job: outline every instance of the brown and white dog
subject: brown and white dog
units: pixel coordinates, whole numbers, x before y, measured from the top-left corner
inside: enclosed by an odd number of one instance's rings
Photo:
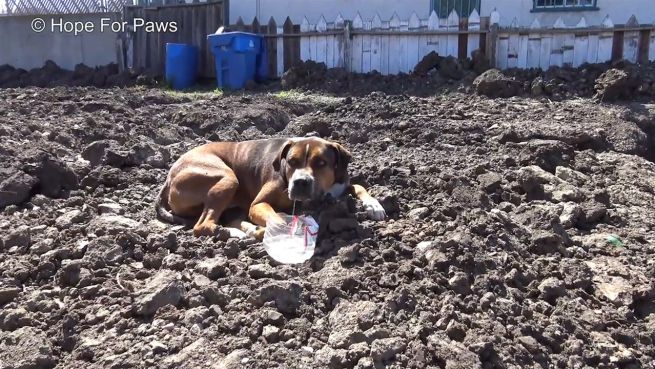
[[[237,207],[247,211],[249,222],[239,218],[228,224],[231,234],[242,237],[247,234],[261,240],[267,222],[283,221],[277,212],[291,213],[294,201],[319,200],[329,193],[335,199],[349,191],[361,200],[370,219],[381,220],[386,216],[383,206],[361,186],[350,184],[347,167],[353,157],[342,145],[315,137],[301,138],[278,138],[236,142],[214,142],[197,147],[182,155],[172,166],[157,201],[156,210],[160,218],[172,223],[193,224],[192,218],[199,217],[193,228],[194,236],[215,235],[221,216],[226,209]]]

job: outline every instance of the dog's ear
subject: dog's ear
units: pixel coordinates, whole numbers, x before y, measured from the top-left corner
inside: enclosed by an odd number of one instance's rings
[[[279,152],[274,161],[273,166],[276,171],[280,171],[282,164],[282,162],[286,157],[290,149],[293,144],[293,141],[289,140],[282,145],[282,146]]]
[[[335,169],[335,182],[340,183],[346,183],[348,178],[347,167],[351,161],[352,157],[351,153],[340,144],[336,143],[330,143],[330,149],[334,150],[335,156],[334,171]]]

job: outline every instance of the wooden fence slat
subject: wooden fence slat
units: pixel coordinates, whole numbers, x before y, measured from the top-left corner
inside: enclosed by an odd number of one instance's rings
[[[515,68],[518,66],[519,44],[519,37],[518,33],[514,32],[509,35],[508,41],[507,60],[507,68]]]
[[[370,63],[371,67],[371,71],[375,70],[376,71],[381,72],[382,59],[381,56],[381,35],[373,35],[371,39],[371,59]],[[382,27],[382,21],[380,16],[377,12],[371,22],[371,30],[380,30]]]
[[[314,33],[314,35],[310,36],[309,44],[310,52],[310,60],[317,60],[317,51],[318,53],[317,46],[317,37]]]
[[[590,34],[588,40],[588,44],[587,57],[586,59],[588,63],[597,63],[598,57],[598,56],[599,34]]]
[[[301,53],[301,60],[306,61],[311,60],[311,53],[310,46],[309,37],[301,37],[300,47]],[[308,32],[310,31],[310,27],[308,19],[304,17],[301,23],[300,29],[302,33]]]
[[[473,51],[480,48],[480,34],[468,34],[467,46],[466,53],[466,57],[471,57]],[[475,8],[470,15],[468,19],[467,30],[481,30],[480,17],[478,12]]]
[[[398,74],[400,71],[400,37],[396,34],[394,34],[389,37],[389,51],[388,58],[389,62],[388,71],[389,74]],[[391,30],[398,31],[400,28],[400,20],[397,14],[395,12],[389,22],[389,27]]]
[[[283,25],[283,32],[284,36],[283,41],[284,57],[283,59],[284,71],[287,71],[291,66],[295,64],[296,60],[294,60],[295,51],[294,48],[295,37],[287,37],[290,35],[294,34],[294,27],[293,23],[289,17],[287,17]]]
[[[327,23],[325,17],[322,15],[321,15],[318,22],[316,26],[316,31],[319,32],[323,32],[327,31]]]
[[[355,35],[352,40],[352,55],[351,64],[352,72],[359,73],[363,72],[363,39],[362,35]],[[361,16],[358,12],[353,20],[352,25],[353,31],[361,30],[364,28],[364,24],[363,20]]]
[[[518,46],[517,67],[523,69],[527,68],[528,46],[529,36],[526,34],[519,35]]]
[[[380,67],[380,73],[384,75],[389,74],[389,51],[390,35],[384,35],[380,37],[380,58],[381,62]],[[382,30],[389,30],[389,21],[383,21],[380,28]]]
[[[638,54],[639,44],[639,31],[633,32],[625,32],[623,36],[623,51],[622,55],[623,59],[627,60],[631,62],[636,63]],[[639,27],[639,24],[635,15],[632,15],[626,24],[626,27]]]
[[[597,58],[596,62],[600,63],[612,60],[613,38],[613,33],[610,28],[614,28],[614,25],[608,14],[601,23],[601,27],[608,30],[605,32],[601,32],[599,35],[599,40],[598,47]]]
[[[543,70],[548,70],[551,64],[550,63],[552,43],[552,35],[546,34],[541,36],[540,45],[540,56],[539,67]]]
[[[334,61],[336,67],[343,68],[347,67],[345,62],[346,54],[345,49],[347,41],[345,38],[345,34],[343,34],[338,37],[335,37],[333,46],[335,55],[334,56],[335,60]],[[345,30],[345,22],[340,12],[335,20],[335,30]]]
[[[235,30],[238,31],[245,31],[245,25],[243,20],[242,17],[239,16],[235,24]]]
[[[279,36],[283,35],[284,31],[284,27],[276,27],[275,29],[278,36],[276,39],[276,76],[281,77],[285,71],[284,58],[284,38]]]
[[[278,68],[277,65],[277,40],[273,37],[269,37],[266,42],[268,54],[268,72],[269,76],[276,76]],[[275,19],[272,17],[270,17],[267,27],[266,31],[268,35],[273,35],[277,34],[277,25]]]
[[[505,69],[508,68],[509,41],[509,34],[498,34],[497,51],[497,59],[496,66],[501,69]]]
[[[327,36],[323,35],[318,35],[316,42],[316,57],[315,61],[325,63],[327,66]],[[316,26],[316,32],[322,33],[327,31],[327,22],[322,14]]]
[[[446,41],[447,46],[446,55],[451,56],[458,57],[458,45],[459,47],[458,35],[454,34],[448,34]],[[447,19],[447,24],[446,22],[447,29],[451,31],[459,29],[459,16],[454,8],[449,15]]]
[[[589,35],[585,33],[575,35],[574,43],[573,58],[573,66],[577,67],[587,62],[589,54]],[[580,21],[575,28],[579,29],[583,29],[587,27],[586,20],[584,16],[582,16]]]
[[[565,34],[563,38],[562,53],[562,64],[569,67],[573,65],[574,55],[575,35],[571,33],[572,34]]]
[[[415,35],[407,36],[407,73],[411,72],[419,61],[419,37]],[[414,12],[410,18],[408,26],[409,31],[416,31],[420,29],[421,25],[420,19],[419,19],[417,14]]]
[[[650,37],[651,31],[649,30],[644,30],[639,32],[639,44],[638,49],[637,62],[642,63],[646,63],[649,61],[648,57],[650,41]]]
[[[399,71],[405,73],[409,72],[408,55],[408,41],[409,36],[407,34],[409,30],[409,23],[401,21],[399,30],[401,33],[399,36],[399,57],[400,55]]]
[[[334,68],[338,66],[335,63],[335,58],[334,56],[335,52],[335,48],[336,36],[332,35],[328,35],[330,36],[325,36],[326,50],[326,66],[329,68]]]
[[[528,36],[527,52],[526,63],[526,67],[531,68],[540,68],[541,42],[541,35],[533,33],[529,33]],[[541,28],[540,23],[536,17],[530,27],[530,29],[537,29]]]
[[[612,43],[611,60],[616,61],[622,59],[624,54],[623,52],[624,42],[624,37],[625,31],[615,31],[612,36]]]
[[[372,35],[368,34],[363,35],[362,42],[362,69],[364,73],[371,71],[372,43]],[[363,30],[366,31],[371,31],[373,28],[373,19],[369,19],[371,20],[364,21]]]
[[[507,64],[507,68],[516,68],[518,65],[519,43],[518,25],[518,21],[516,17],[512,21],[510,27],[511,29],[508,40]]]

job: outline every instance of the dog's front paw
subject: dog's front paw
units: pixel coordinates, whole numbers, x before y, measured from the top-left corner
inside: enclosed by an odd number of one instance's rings
[[[371,197],[363,201],[363,204],[369,218],[373,220],[382,220],[386,218],[386,213],[384,209],[377,199]]]
[[[248,231],[247,234],[252,237],[258,241],[263,241],[266,229],[265,227],[258,227],[254,229]]]
[[[229,232],[230,238],[234,238],[243,239],[247,237],[248,236],[247,233],[242,231],[242,230],[234,228],[227,228],[227,229]]]

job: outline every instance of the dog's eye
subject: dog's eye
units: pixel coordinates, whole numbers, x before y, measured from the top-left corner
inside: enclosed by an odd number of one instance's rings
[[[288,162],[288,163],[291,167],[295,167],[299,165],[298,160],[294,159],[290,159]]]
[[[320,160],[316,162],[315,165],[318,168],[324,167],[326,164],[327,163],[323,160]]]

